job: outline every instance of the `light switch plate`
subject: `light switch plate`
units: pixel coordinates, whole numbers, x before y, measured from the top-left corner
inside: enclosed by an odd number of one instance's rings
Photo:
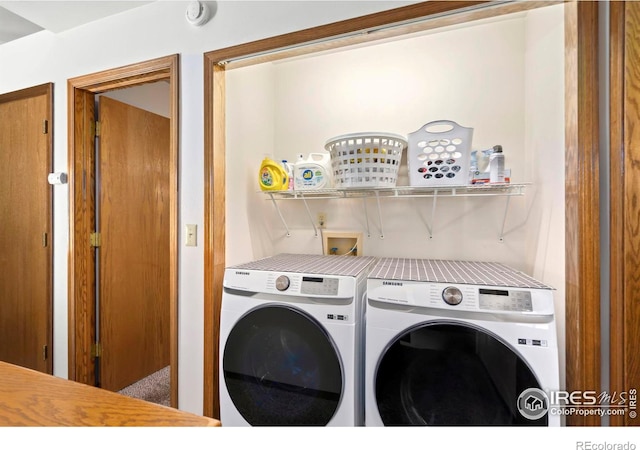
[[[193,247],[197,246],[197,225],[195,224],[187,224],[185,227],[185,246],[189,247]]]

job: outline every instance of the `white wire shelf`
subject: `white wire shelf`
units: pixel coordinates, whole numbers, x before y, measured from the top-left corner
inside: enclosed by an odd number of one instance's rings
[[[363,200],[364,209],[367,228],[367,236],[371,237],[367,204],[367,198],[375,198],[377,205],[378,221],[381,239],[385,238],[384,234],[380,200],[391,198],[432,198],[430,225],[427,225],[430,240],[434,236],[434,222],[438,198],[459,197],[477,197],[500,196],[506,197],[506,201],[502,225],[499,236],[499,241],[504,242],[504,232],[510,197],[524,195],[525,188],[532,183],[502,183],[498,184],[489,184],[431,187],[401,186],[390,188],[335,188],[315,190],[260,191],[269,196],[286,230],[286,235],[290,237],[290,231],[278,205],[279,200],[299,200],[303,202],[316,237],[318,236],[318,230],[310,210],[307,200],[329,199],[359,198]]]
[[[341,198],[382,197],[448,197],[471,196],[490,196],[523,195],[525,189],[530,183],[502,183],[498,184],[489,184],[431,187],[399,186],[391,188],[333,188],[314,190],[261,191],[279,200],[314,199]]]

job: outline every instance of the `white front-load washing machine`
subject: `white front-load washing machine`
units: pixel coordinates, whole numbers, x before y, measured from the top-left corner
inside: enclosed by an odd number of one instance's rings
[[[255,261],[226,268],[224,274],[220,330],[220,413],[222,426],[364,426],[364,354],[364,301],[368,270],[375,261],[372,257],[281,254]]]
[[[553,296],[553,289],[523,273],[501,264],[478,262],[383,258],[371,270],[368,277],[366,335],[365,410],[366,426],[409,425],[440,426],[452,425],[543,426],[560,425],[560,416],[549,414],[548,392],[559,389],[559,366]]]

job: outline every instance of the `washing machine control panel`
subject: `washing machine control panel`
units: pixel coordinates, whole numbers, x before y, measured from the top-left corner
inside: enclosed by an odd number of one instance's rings
[[[499,311],[508,311],[529,312],[533,310],[531,292],[527,291],[500,289],[486,289],[480,288],[478,292],[480,309]]]
[[[525,314],[554,315],[554,301],[552,291],[547,289],[534,289],[510,287],[486,286],[464,284],[432,283],[379,279],[367,279],[367,298],[372,301],[420,307],[440,309],[462,312],[473,312],[510,315],[515,314]]]

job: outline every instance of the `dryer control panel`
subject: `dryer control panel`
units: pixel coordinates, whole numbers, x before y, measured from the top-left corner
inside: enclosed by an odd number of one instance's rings
[[[339,280],[336,278],[319,277],[307,276],[302,276],[301,293],[307,295],[327,295],[334,296],[338,295]]]
[[[284,292],[290,289],[301,294],[311,296],[338,296],[340,283],[338,278],[334,277],[314,276],[287,274],[283,274],[274,279],[275,288],[280,292]],[[271,283],[271,277],[269,277],[269,286]]]
[[[338,276],[288,272],[273,272],[253,270],[226,269],[223,284],[224,288],[254,293],[276,294],[280,296],[301,296],[312,298],[352,299],[358,282],[356,278],[348,276]]]

